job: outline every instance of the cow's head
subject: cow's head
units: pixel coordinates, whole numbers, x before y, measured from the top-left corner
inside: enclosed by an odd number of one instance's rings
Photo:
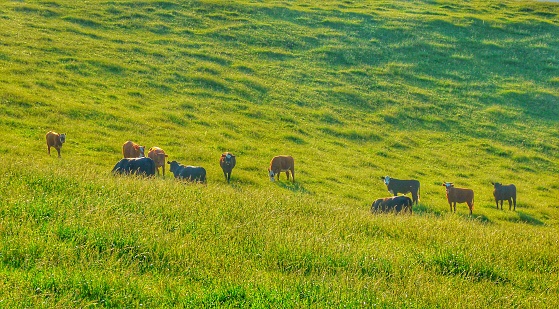
[[[447,188],[446,189],[446,190],[448,194],[448,190],[452,187],[454,187],[454,184],[450,182],[445,182],[441,185]]]
[[[275,174],[273,170],[270,169],[268,170],[269,172],[270,181],[274,182],[275,181],[275,177],[274,179]]]
[[[61,143],[64,143],[66,139],[66,135],[65,133],[61,133],[59,138]]]
[[[140,146],[138,147],[139,153],[139,157],[145,157],[145,146]]]
[[[224,156],[224,161],[227,165],[231,165],[232,159],[234,156],[230,153],[226,153]]]
[[[174,161],[170,161],[166,162],[170,165],[170,171],[174,173],[178,167],[179,165],[179,163],[178,162],[173,160]]]
[[[384,181],[384,182],[387,186],[388,185],[391,179],[389,176],[384,176],[380,178]]]
[[[495,189],[497,189],[503,186],[502,185],[501,183],[494,183],[492,182],[493,185]]]

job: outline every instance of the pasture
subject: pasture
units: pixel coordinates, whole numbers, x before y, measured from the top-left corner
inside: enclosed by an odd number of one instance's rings
[[[299,1],[283,2],[227,1],[131,1],[83,2],[57,0],[49,1],[5,1],[0,7],[0,294],[0,307],[299,307],[367,307],[553,308],[559,306],[559,177],[559,19],[559,4],[522,1]],[[122,145],[126,140],[164,149],[169,161],[202,166],[207,170],[207,185],[189,184],[174,180],[171,173],[151,178],[114,176],[109,172],[122,156]],[[412,215],[370,214],[371,202],[389,195],[381,176],[421,181],[420,200]],[[296,181],[270,182],[267,170],[271,157],[284,154],[294,156]],[[442,182],[475,190],[475,203],[471,217],[466,204],[458,204],[456,214],[450,212]],[[492,182],[517,185],[517,211],[495,208]],[[48,156],[45,134],[50,130],[67,134],[59,159],[55,150]],[[235,154],[237,162],[228,184],[219,165],[220,155],[227,150]]]

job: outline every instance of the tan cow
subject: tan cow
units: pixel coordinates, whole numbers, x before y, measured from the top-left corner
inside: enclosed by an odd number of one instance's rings
[[[165,175],[165,158],[169,156],[160,148],[158,147],[151,147],[148,152],[148,157],[152,159],[155,163],[155,167],[157,171],[158,176],[159,174],[159,167],[162,167],[163,175],[164,177]]]
[[[65,133],[60,134],[53,131],[49,131],[46,135],[46,140],[48,149],[48,153],[50,156],[50,148],[53,147],[57,150],[59,159],[61,156],[60,152],[62,146],[65,141],[66,137]]]
[[[279,182],[280,173],[285,171],[288,181],[289,179],[289,173],[291,173],[291,178],[294,183],[294,160],[292,156],[280,155],[281,156],[276,156],[271,160],[270,165],[268,169],[269,175],[271,181],[275,181],[275,177],[276,175]]]
[[[132,158],[145,157],[144,150],[145,152],[145,146],[141,146],[131,141],[128,141],[123,144],[123,150],[122,150],[124,158]]]

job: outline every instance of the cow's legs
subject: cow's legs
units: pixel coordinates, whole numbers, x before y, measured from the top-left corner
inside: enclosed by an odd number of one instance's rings
[[[55,147],[55,149],[56,149],[58,153],[58,157],[60,158],[61,157],[60,150],[61,150],[60,147]]]
[[[511,210],[512,206],[512,198],[510,198],[508,199],[509,207],[509,212]]]
[[[513,197],[512,199],[514,203],[514,212],[516,209],[516,197]]]

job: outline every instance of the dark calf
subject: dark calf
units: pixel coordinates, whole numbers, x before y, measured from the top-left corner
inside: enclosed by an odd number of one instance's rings
[[[143,157],[141,158],[123,158],[116,164],[112,170],[113,174],[125,174],[123,175],[134,174],[147,176],[151,176],[155,175],[155,165],[154,161],[150,158]]]
[[[499,209],[499,202],[500,200],[501,211],[503,208],[503,201],[507,200],[509,204],[509,211],[513,203],[514,205],[514,212],[516,208],[516,188],[514,184],[504,185],[500,183],[491,183],[494,185],[494,189],[493,193],[495,200],[497,209]]]
[[[170,166],[170,171],[174,174],[175,178],[204,183],[206,182],[206,171],[203,167],[195,166],[186,166],[179,163],[175,161],[167,162]]]
[[[375,200],[371,207],[371,213],[390,212],[400,212],[404,211],[409,210],[410,213],[413,213],[412,206],[413,204],[411,198],[404,196],[397,196],[393,197],[382,198]]]

